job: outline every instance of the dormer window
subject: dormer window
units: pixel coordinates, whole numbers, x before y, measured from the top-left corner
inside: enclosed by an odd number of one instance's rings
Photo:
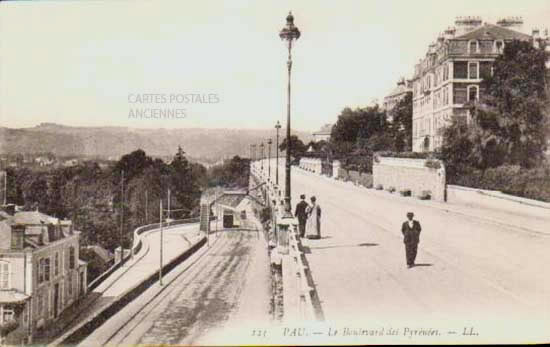
[[[503,53],[504,46],[504,42],[501,40],[496,40],[494,44],[494,51],[499,54]]]
[[[471,40],[473,41],[469,41],[469,52],[470,54],[479,53],[479,42],[476,40]]]

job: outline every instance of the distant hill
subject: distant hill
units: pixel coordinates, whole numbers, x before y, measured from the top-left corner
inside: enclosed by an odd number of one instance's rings
[[[274,141],[275,129],[204,129],[200,128],[178,129],[143,129],[119,127],[72,127],[51,123],[43,123],[36,127],[16,129],[0,127],[0,154],[29,154],[50,152],[58,156],[90,156],[104,158],[120,156],[140,148],[150,155],[155,156],[174,155],[179,144],[191,157],[198,158],[218,159],[235,155],[249,156],[250,144],[257,144],[271,137]],[[310,133],[302,132],[292,132],[306,143],[313,139]],[[281,141],[285,132],[281,131]]]

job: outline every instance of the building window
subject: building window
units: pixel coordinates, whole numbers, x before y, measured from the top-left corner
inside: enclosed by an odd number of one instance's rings
[[[456,104],[463,104],[467,102],[467,88],[465,87],[459,86],[455,86],[453,92],[453,103]]]
[[[503,53],[504,46],[504,42],[501,40],[497,40],[496,42],[495,40],[494,49],[495,53],[501,54],[502,53]]]
[[[454,65],[454,78],[457,79],[467,79],[468,75],[468,63],[464,61],[458,61],[453,63]]]
[[[474,40],[473,40],[469,42],[469,54],[479,53],[479,45],[478,41]]]
[[[478,63],[476,62],[471,62],[468,64],[469,74],[468,72],[469,78],[470,79],[477,79],[478,77]]]
[[[69,250],[69,267],[70,269],[74,269],[75,267],[75,248],[71,246]]]
[[[9,262],[4,261],[0,261],[0,289],[10,289],[10,273],[11,267]]]
[[[0,305],[1,315],[1,323],[5,323],[14,320],[15,318],[14,310],[3,305],[1,307]]]
[[[477,86],[469,86],[468,89],[468,101],[473,102],[477,100],[478,100],[479,96],[478,95],[479,90]]]
[[[480,74],[480,78],[485,79],[490,78],[492,75],[492,63],[487,61],[482,61],[484,62],[480,62],[479,69]]]
[[[50,259],[49,257],[44,259],[44,279],[45,281],[49,281],[50,279]]]
[[[59,275],[59,252],[57,252],[55,253],[54,268],[54,274],[55,276]]]

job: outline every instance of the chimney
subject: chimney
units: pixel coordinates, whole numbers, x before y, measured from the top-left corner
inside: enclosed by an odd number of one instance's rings
[[[448,40],[454,38],[456,31],[456,29],[452,27],[448,27],[444,32],[444,34],[443,35],[445,40]]]
[[[516,17],[511,17],[501,18],[497,21],[497,25],[508,29],[513,30],[520,32],[523,32],[523,21],[522,17],[514,16]]]
[[[469,16],[465,17],[457,17],[455,21],[456,32],[456,36],[460,36],[465,34],[474,30],[482,25],[482,21],[481,17],[475,16]]]

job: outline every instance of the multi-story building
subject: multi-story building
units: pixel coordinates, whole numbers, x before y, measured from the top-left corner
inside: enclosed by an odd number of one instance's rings
[[[453,117],[461,121],[468,122],[470,118],[469,104],[477,100],[484,91],[479,88],[482,79],[492,74],[494,60],[502,53],[506,44],[512,40],[533,41],[533,36],[521,32],[523,21],[517,17],[503,19],[494,24],[482,23],[482,19],[478,17],[459,17],[455,22],[455,26],[446,30],[430,45],[425,57],[416,65],[412,81],[413,97],[413,151],[419,152],[435,150],[442,145],[441,129],[448,124]]]
[[[16,212],[13,216],[3,212],[0,216],[0,325],[11,324],[16,327],[8,336],[8,343],[17,344],[26,341],[31,341],[36,332],[53,324],[63,311],[86,293],[87,283],[86,263],[79,260],[79,232],[73,230],[72,222],[51,217],[37,211],[30,212]]]
[[[398,82],[396,87],[386,96],[384,97],[383,108],[387,113],[387,117],[390,122],[393,120],[393,116],[392,111],[398,103],[406,97],[406,95],[412,93],[411,85],[410,81],[405,79],[406,78],[401,78]]]

